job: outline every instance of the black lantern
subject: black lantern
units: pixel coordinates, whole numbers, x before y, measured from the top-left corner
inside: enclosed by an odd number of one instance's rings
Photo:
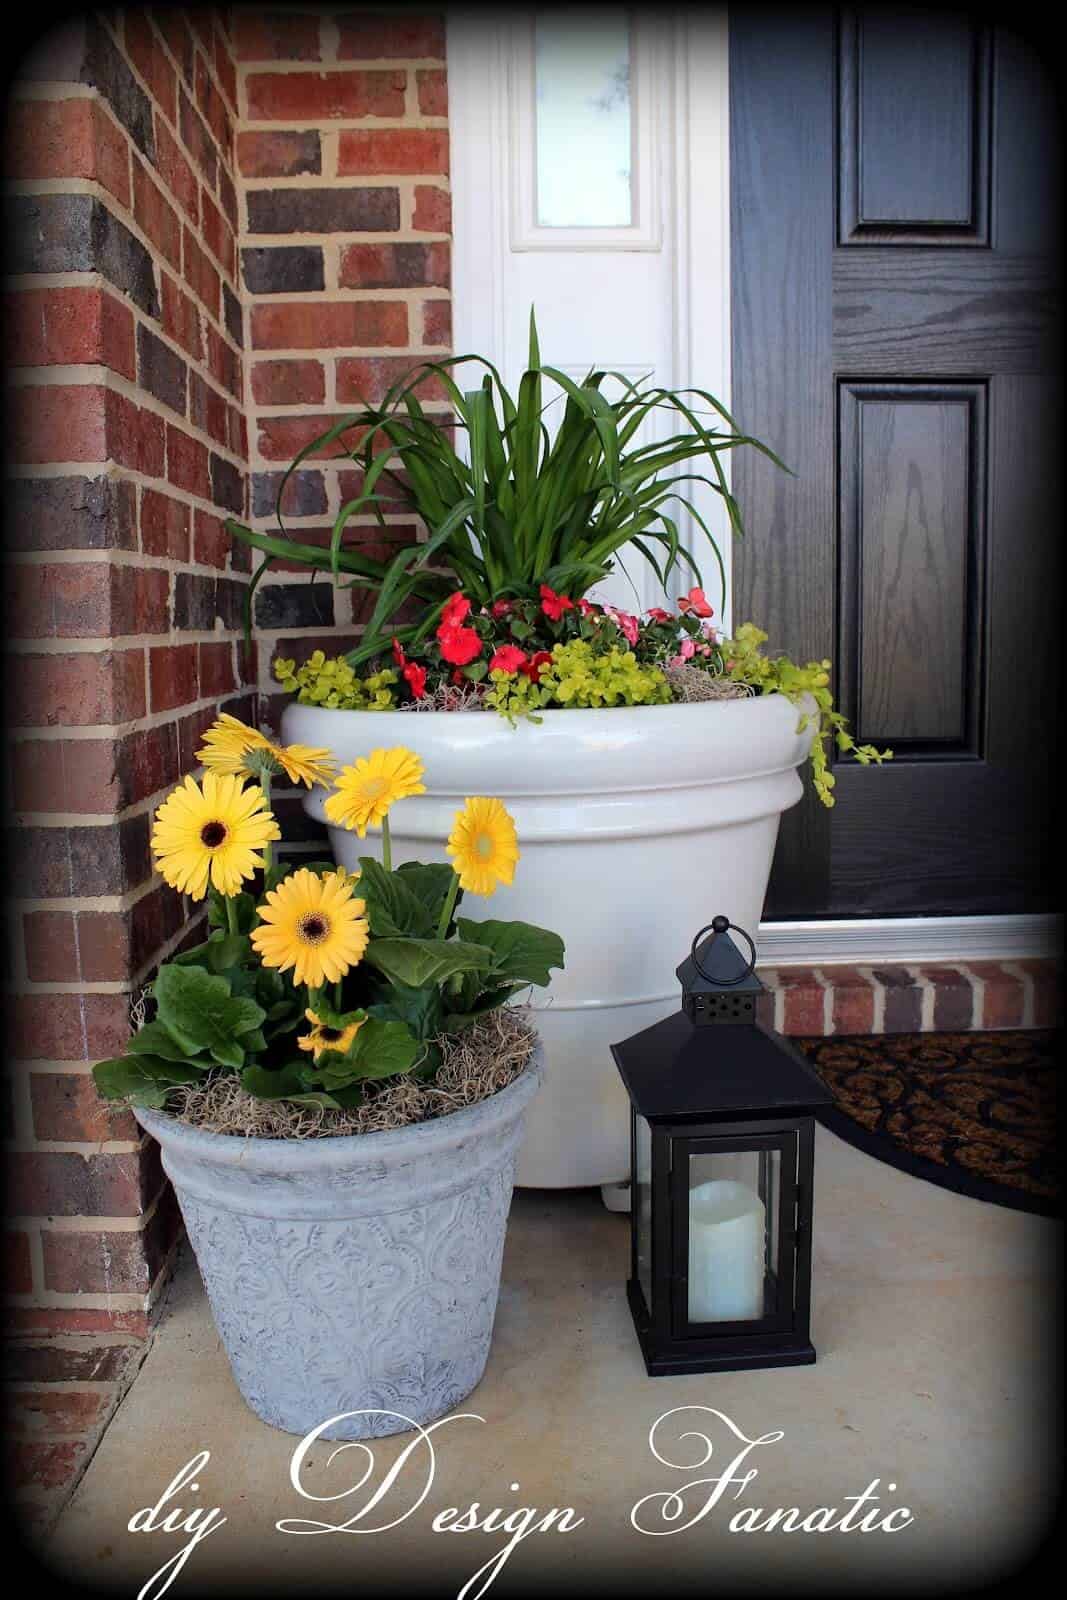
[[[764,987],[754,975],[756,951],[747,933],[734,929],[749,946],[746,961],[729,935],[729,919],[719,915],[694,938],[690,957],[676,970],[683,987],[683,1010],[612,1048],[631,1101],[632,1146],[631,1191],[632,1266],[627,1293],[647,1369],[651,1375],[811,1363],[816,1357],[809,1335],[814,1109],[833,1100],[824,1083],[791,1045],[756,1020],[756,999]]]

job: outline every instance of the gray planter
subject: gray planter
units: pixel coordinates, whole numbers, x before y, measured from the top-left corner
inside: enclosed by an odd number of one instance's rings
[[[219,1332],[243,1398],[262,1421],[302,1436],[330,1418],[348,1412],[393,1412],[424,1425],[462,1401],[481,1379],[488,1355],[498,1294],[502,1252],[525,1110],[542,1080],[540,1045],[528,1069],[510,1087],[471,1108],[393,1132],[302,1141],[247,1139],[196,1130],[163,1113],[137,1108],[137,1120],[161,1144],[164,1167],[174,1185]],[[347,1440],[405,1431],[403,1422],[356,1416],[336,1425],[322,1436]]]

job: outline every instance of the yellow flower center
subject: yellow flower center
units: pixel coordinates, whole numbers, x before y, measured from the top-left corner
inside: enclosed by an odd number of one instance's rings
[[[298,936],[303,942],[314,945],[320,944],[330,934],[330,922],[322,913],[314,912],[303,916],[298,925],[297,932]]]
[[[390,788],[390,782],[388,778],[380,776],[367,779],[365,786],[365,797],[372,801],[381,797]]]
[[[213,820],[204,824],[200,832],[200,839],[203,845],[210,849],[217,849],[224,843],[228,836],[228,829],[222,821]]]
[[[494,841],[492,835],[482,832],[475,837],[474,847],[477,854],[483,861],[488,859],[494,854]]]

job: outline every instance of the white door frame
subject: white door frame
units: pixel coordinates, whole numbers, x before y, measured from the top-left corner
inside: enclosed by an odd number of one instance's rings
[[[666,130],[657,173],[665,246],[671,253],[673,346],[667,382],[679,389],[695,383],[712,390],[729,408],[731,366],[729,105],[727,12],[724,6],[716,11],[681,13],[666,19],[657,93],[666,105],[659,127]],[[515,134],[513,16],[458,9],[448,12],[448,61],[453,203],[453,309],[456,353],[478,352],[503,365],[507,351],[505,306],[507,254],[530,247],[515,224]],[[762,923],[759,934],[761,960],[767,964],[968,959],[1015,959],[1056,954],[1062,947],[1062,918],[1037,916],[925,917]],[[728,588],[721,621],[730,628],[731,547],[728,535],[721,540]],[[606,245],[574,236],[570,248],[583,252]],[[647,215],[636,249],[650,248]],[[716,534],[725,529],[714,507]]]

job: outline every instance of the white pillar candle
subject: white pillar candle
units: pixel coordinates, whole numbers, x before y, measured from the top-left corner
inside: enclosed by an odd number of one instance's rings
[[[689,1278],[688,1301],[690,1322],[745,1320],[761,1317],[764,1309],[764,1267],[765,1207],[755,1192],[739,1182],[720,1178],[693,1186],[689,1198]]]

